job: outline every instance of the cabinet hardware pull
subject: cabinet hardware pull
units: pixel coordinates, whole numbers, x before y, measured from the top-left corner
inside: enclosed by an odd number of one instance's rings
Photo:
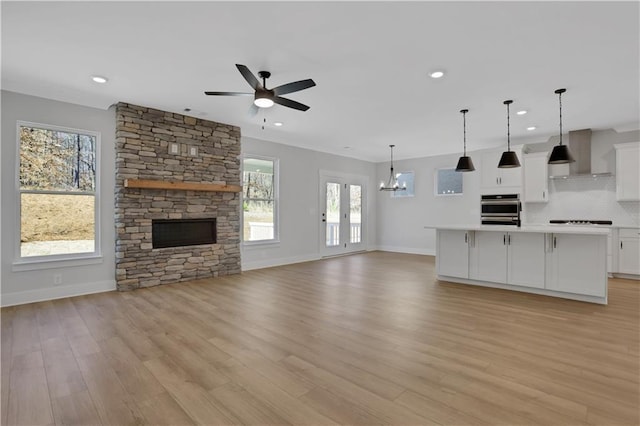
[[[556,248],[557,247],[557,243],[555,235],[553,238],[553,248]]]
[[[545,191],[543,191],[543,199],[544,199],[546,195],[545,196]]]
[[[466,232],[465,234],[465,243],[469,242],[468,241],[468,236]]]
[[[511,243],[511,235],[508,235],[508,245],[512,244]]]
[[[506,235],[503,234],[503,245],[507,244],[506,243]]]
[[[623,249],[623,243],[621,240],[620,244],[620,248]]]

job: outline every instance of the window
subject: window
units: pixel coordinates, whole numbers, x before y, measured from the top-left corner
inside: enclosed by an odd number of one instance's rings
[[[243,242],[277,241],[278,237],[277,212],[278,188],[278,163],[276,159],[252,156],[246,156],[243,161]]]
[[[95,133],[29,123],[18,123],[19,153],[19,190],[20,224],[19,258],[34,260],[45,256],[49,259],[76,257],[97,252],[97,198],[96,194],[97,182],[97,158],[99,135]]]
[[[403,197],[414,197],[414,172],[401,172],[396,174],[397,181],[400,188],[405,187],[406,189],[401,191],[397,191],[391,192],[392,197],[396,198]]]
[[[436,195],[454,195],[463,193],[463,173],[457,172],[453,169],[439,169],[436,173]]]

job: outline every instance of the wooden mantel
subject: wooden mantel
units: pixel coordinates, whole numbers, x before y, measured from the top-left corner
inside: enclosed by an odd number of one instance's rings
[[[124,181],[124,187],[131,188],[154,189],[172,190],[193,191],[224,192],[241,192],[243,187],[236,185],[232,185],[208,183],[186,182],[178,181],[148,180],[126,179]]]

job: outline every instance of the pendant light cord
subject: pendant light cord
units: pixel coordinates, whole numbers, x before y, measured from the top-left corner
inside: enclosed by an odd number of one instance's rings
[[[559,145],[562,145],[562,101],[561,99],[562,95],[562,91],[561,91],[558,93],[559,97],[559,115],[560,121],[559,125],[560,133],[560,141]]]
[[[508,133],[507,131],[508,141],[508,151],[512,151],[510,149],[510,103],[512,102],[508,102],[507,104],[506,102],[507,108],[507,125]]]
[[[464,148],[463,149],[463,155],[466,156],[466,112],[467,111],[463,112],[463,144]]]

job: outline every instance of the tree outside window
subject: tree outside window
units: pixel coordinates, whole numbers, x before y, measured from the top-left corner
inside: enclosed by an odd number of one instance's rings
[[[19,126],[19,147],[20,257],[27,258],[96,252],[96,170],[97,162],[96,158],[98,135],[70,130],[24,123]]]
[[[243,161],[243,238],[245,242],[268,241],[277,240],[277,160],[264,158],[246,156]]]

